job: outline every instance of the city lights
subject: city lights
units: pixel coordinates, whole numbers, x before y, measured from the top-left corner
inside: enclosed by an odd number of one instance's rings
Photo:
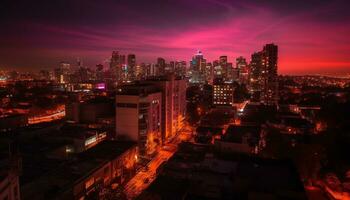
[[[316,200],[350,199],[350,159],[348,151],[350,142],[350,0],[319,0],[305,1],[207,0],[153,1],[137,0],[113,1],[66,1],[5,1],[1,3],[0,60],[0,200],[113,200],[242,199],[277,199]]]

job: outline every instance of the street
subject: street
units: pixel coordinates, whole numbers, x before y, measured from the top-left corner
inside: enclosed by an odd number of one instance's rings
[[[180,131],[178,135],[169,143],[164,145],[155,157],[149,162],[147,166],[138,172],[136,174],[124,187],[124,192],[128,199],[133,199],[137,197],[144,190],[156,179],[157,173],[156,174],[157,169],[162,163],[166,161],[173,156],[173,155],[177,150],[177,145],[183,141],[188,141],[192,139],[192,129],[186,129],[181,131]]]

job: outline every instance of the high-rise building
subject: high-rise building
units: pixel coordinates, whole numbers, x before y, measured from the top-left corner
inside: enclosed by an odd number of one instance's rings
[[[96,81],[101,82],[105,81],[104,80],[104,66],[102,64],[98,64],[97,66],[96,64]]]
[[[165,69],[167,75],[168,74],[174,73],[175,69],[175,62],[174,61],[170,61],[170,63],[166,65],[166,71]]]
[[[76,70],[74,75],[72,77],[71,75],[72,82],[83,83],[89,82],[89,81],[94,79],[93,75],[93,71],[90,70],[92,69],[85,67],[82,66],[80,67]]]
[[[70,64],[66,62],[61,62],[58,68],[55,69],[55,78],[56,82],[61,83],[68,83],[70,78],[71,69],[70,68]]]
[[[239,82],[242,84],[248,85],[249,81],[249,70],[248,65],[245,58],[241,56],[237,58],[236,59],[236,67],[239,71]]]
[[[213,62],[214,78],[214,79],[218,78],[222,78],[223,72],[223,70],[221,66],[220,65],[219,60],[214,60]]]
[[[191,75],[190,82],[193,83],[204,83],[205,81],[205,80],[206,60],[203,55],[201,51],[198,51],[193,57],[190,64],[190,77]]]
[[[276,104],[278,100],[278,74],[277,70],[278,52],[278,46],[273,44],[266,44],[263,48],[262,55],[263,53],[263,60],[262,58],[263,67],[262,76],[263,74],[264,86],[262,92],[262,101],[267,104]]]
[[[277,74],[278,49],[277,45],[271,44],[266,44],[263,48],[263,50],[259,52],[253,53],[250,64],[251,71],[250,80],[250,89],[251,93],[255,95],[255,99],[259,99],[262,103],[270,105],[272,104],[276,104],[278,100],[278,72]]]
[[[186,61],[176,61],[175,64],[174,74],[177,76],[184,77],[185,77],[186,73]]]
[[[112,55],[110,62],[110,68],[111,78],[116,81],[124,80],[125,79],[123,71],[123,65],[125,65],[125,55],[120,55],[118,51],[114,51],[113,50]]]
[[[146,80],[145,83],[150,83],[156,86],[161,90],[162,94],[162,124],[161,122],[162,130],[162,140],[165,141],[175,136],[176,132],[182,128],[186,110],[186,80],[174,77],[174,75],[169,75],[167,76],[155,77],[151,79]]]
[[[239,69],[237,67],[233,67],[235,68],[232,68],[232,81],[237,82],[239,82]]]
[[[256,93],[260,93],[262,89],[263,82],[262,81],[262,73],[263,69],[262,60],[262,52],[256,52],[252,54],[250,63],[250,67],[251,71],[250,74],[250,78],[249,83],[250,81],[250,87],[249,87],[252,94]]]
[[[160,58],[160,56],[157,60],[158,74],[154,74],[157,75],[165,75],[165,73],[166,63],[164,58]]]
[[[219,61],[219,65],[221,66],[222,72],[222,78],[225,80],[227,80],[227,74],[228,76],[227,67],[228,69],[227,64],[227,56],[220,56]]]
[[[208,62],[206,65],[205,75],[206,79],[206,82],[211,84],[213,83],[214,73],[214,69],[212,63]]]
[[[233,64],[231,63],[227,63],[226,74],[226,81],[228,81],[232,82],[233,78]]]
[[[147,67],[148,71],[147,69],[147,77],[153,76],[157,76],[159,73],[159,68],[157,64],[148,64]]]
[[[128,64],[127,68],[128,80],[135,80],[136,74],[135,75],[136,65],[136,56],[133,54],[129,54],[127,60],[127,64]]]
[[[140,80],[144,77],[145,71],[145,65],[146,67],[145,63],[141,63],[140,65],[136,65],[135,70],[135,76],[136,80]]]
[[[121,86],[117,89],[116,102],[116,133],[118,138],[134,141],[138,143],[139,151],[140,155],[146,157],[150,157],[155,154],[162,143],[161,132],[162,134],[161,127],[162,117],[161,113],[162,107],[162,95],[157,86],[150,84],[135,84],[131,85],[125,85]]]
[[[214,80],[213,87],[213,105],[216,106],[232,106],[233,102],[233,98],[234,88],[232,82],[226,82],[221,78],[217,78]]]

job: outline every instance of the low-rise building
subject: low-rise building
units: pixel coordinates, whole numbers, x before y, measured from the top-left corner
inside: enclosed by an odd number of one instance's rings
[[[280,160],[260,158],[241,154],[232,154],[218,153],[211,150],[209,146],[186,143],[182,143],[173,157],[157,171],[158,176],[146,190],[137,198],[138,200],[163,199],[182,199],[186,200],[193,199],[209,200],[230,199],[288,199],[305,200],[307,199],[302,182],[299,179],[299,175],[292,162]]]
[[[265,141],[264,143],[265,136],[264,132],[260,126],[250,125],[230,125],[226,131],[219,140],[215,140],[215,148],[222,152],[243,153],[252,154],[256,154],[264,147]]]
[[[98,198],[99,192],[106,187],[113,183],[121,184],[130,177],[135,171],[135,166],[138,156],[136,143],[131,142],[105,141],[84,152],[79,154],[76,158],[71,161],[58,166],[53,170],[43,175],[39,178],[27,184],[22,187],[22,199],[36,199],[40,200],[55,199],[84,199],[89,197],[94,199]]]
[[[98,119],[106,118],[110,117],[114,115],[114,104],[113,100],[111,100],[107,98],[102,97],[98,97],[85,101],[81,101],[71,102],[66,105],[66,119],[70,121],[73,121],[77,123],[96,123],[100,120]]]

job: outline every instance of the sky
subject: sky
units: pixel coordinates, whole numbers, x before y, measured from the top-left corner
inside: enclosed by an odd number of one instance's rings
[[[44,69],[52,69],[58,65],[60,61],[74,62],[79,57],[86,66],[92,67],[100,63],[105,64],[114,49],[123,54],[135,53],[137,62],[155,62],[157,57],[164,57],[167,61],[174,60],[184,60],[188,62],[197,50],[201,50],[208,61],[212,61],[223,55],[227,55],[230,62],[234,62],[236,57],[243,56],[250,60],[251,53],[261,50],[265,43],[276,43],[279,47],[278,73],[283,74],[339,74],[350,73],[350,0],[344,0],[178,0],[35,0],[31,1],[5,0],[0,7],[0,69],[9,69],[30,71]]]

